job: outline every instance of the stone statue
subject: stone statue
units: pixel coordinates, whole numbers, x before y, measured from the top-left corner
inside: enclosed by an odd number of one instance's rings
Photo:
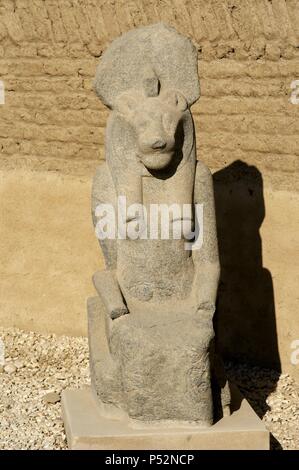
[[[198,426],[209,426],[214,423],[215,415],[229,415],[230,391],[214,346],[213,320],[219,276],[219,267],[212,178],[209,168],[196,159],[195,133],[190,107],[199,97],[199,84],[197,70],[197,53],[191,42],[166,25],[160,23],[130,31],[114,41],[102,57],[96,73],[95,89],[102,102],[111,109],[106,132],[106,162],[97,169],[92,190],[92,216],[96,228],[104,216],[98,208],[113,207],[117,223],[130,230],[132,236],[101,237],[100,241],[107,268],[94,274],[93,281],[99,297],[88,300],[90,357],[92,386],[104,414],[118,418],[131,418],[136,423],[194,423]],[[201,240],[200,246],[194,247],[188,233],[196,233],[196,206],[203,208],[199,236]],[[148,220],[152,207],[158,207],[161,216],[154,232]],[[164,220],[161,214],[164,207],[172,209],[168,212],[169,237],[162,236]],[[105,321],[105,344],[101,341]],[[183,231],[182,226],[189,226],[189,232]]]

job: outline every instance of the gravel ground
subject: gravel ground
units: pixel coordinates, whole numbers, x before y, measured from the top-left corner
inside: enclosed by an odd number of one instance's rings
[[[87,338],[58,337],[54,335],[43,335],[11,329],[0,328],[0,336],[5,346],[5,365],[1,368],[1,355],[0,353],[0,449],[66,449],[66,440],[61,415],[60,395],[63,389],[69,387],[81,387],[89,383],[88,354]],[[272,434],[272,449],[299,449],[299,386],[287,375],[280,375],[275,371],[239,364],[228,363],[227,368],[228,375],[239,387]]]

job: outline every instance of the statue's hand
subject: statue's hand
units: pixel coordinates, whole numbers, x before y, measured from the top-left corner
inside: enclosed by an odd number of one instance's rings
[[[109,314],[111,319],[113,320],[129,313],[129,312],[126,306],[124,304],[123,306],[119,306],[114,308],[110,310]]]

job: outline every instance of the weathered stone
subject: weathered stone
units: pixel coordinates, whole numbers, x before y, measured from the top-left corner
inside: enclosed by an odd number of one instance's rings
[[[92,192],[92,212],[97,235],[103,230],[101,208],[114,207],[115,215],[108,223],[117,219],[117,237],[110,235],[100,238],[107,269],[96,273],[93,280],[101,301],[90,299],[88,303],[90,353],[92,385],[102,407],[108,415],[125,416],[144,422],[193,422],[205,427],[213,424],[215,417],[229,414],[230,397],[229,388],[215,350],[213,322],[219,275],[219,268],[212,177],[207,167],[196,159],[194,125],[189,107],[199,98],[196,52],[190,41],[161,23],[132,31],[115,40],[104,55],[97,70],[95,88],[102,101],[112,109],[106,132],[106,163],[97,169]],[[203,206],[202,235],[201,246],[195,246],[197,241],[188,244],[189,234],[193,229],[198,205]],[[147,218],[154,205],[159,205],[160,216],[154,236]],[[105,351],[100,349],[103,329],[106,335]],[[168,236],[163,232],[166,220],[170,223]],[[164,216],[161,204],[171,211]],[[189,232],[183,231],[182,222],[189,226]]]
[[[233,403],[233,411],[232,415],[221,419],[213,426],[206,428],[201,428],[193,424],[176,426],[176,424],[142,427],[124,418],[116,420],[103,414],[89,388],[78,390],[65,390],[62,395],[62,406],[68,444],[69,448],[75,450],[155,450],[159,449],[168,450],[182,449],[192,450],[269,450],[269,433],[246,400],[241,397],[235,408]]]
[[[15,373],[17,369],[13,363],[9,363],[5,365],[3,369],[5,373],[9,374],[13,374]]]
[[[121,93],[131,89],[139,89],[144,81],[151,78],[144,79],[144,71],[150,67],[155,71],[149,77],[156,75],[159,79],[162,90],[171,88],[175,88],[183,94],[191,105],[199,98],[199,84],[197,74],[197,52],[190,40],[179,34],[172,28],[163,23],[159,23],[130,31],[115,39],[103,55],[98,67],[94,86],[98,95],[107,106],[114,108],[116,100]]]
[[[50,392],[43,396],[43,401],[48,404],[55,404],[59,402],[60,400],[60,395],[58,393],[54,392]]]
[[[17,369],[22,369],[24,367],[24,363],[19,359],[18,359],[14,361],[14,364]]]

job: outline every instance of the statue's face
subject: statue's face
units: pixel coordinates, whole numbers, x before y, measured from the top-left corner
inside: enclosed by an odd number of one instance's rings
[[[137,145],[137,156],[146,168],[150,170],[162,170],[166,168],[170,165],[176,150],[177,143],[176,136],[179,124],[187,107],[187,103],[184,97],[178,92],[170,90],[153,97],[135,96],[130,93],[123,96],[120,103],[120,108],[121,112],[132,126],[136,133]]]

